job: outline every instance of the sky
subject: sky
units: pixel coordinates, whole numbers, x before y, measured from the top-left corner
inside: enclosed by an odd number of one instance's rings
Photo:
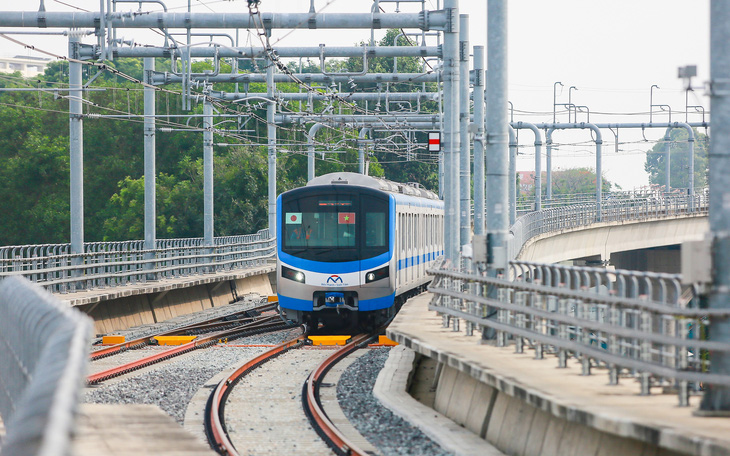
[[[692,79],[693,90],[689,94],[689,105],[701,105],[709,112],[709,102],[704,86],[709,77],[709,0],[510,0],[508,4],[508,96],[515,109],[514,120],[537,123],[553,121],[553,93],[556,81],[562,83],[555,93],[558,103],[567,103],[569,95],[574,104],[588,106],[591,122],[649,122],[650,86],[657,85],[653,92],[654,104],[670,105],[673,121],[685,121],[685,83],[676,77],[678,66],[697,65],[698,76]],[[644,168],[645,154],[664,134],[663,130],[632,131],[620,129],[617,148],[615,136],[608,130],[603,132],[603,168],[605,178],[625,189],[637,188],[648,183]],[[595,167],[595,150],[590,133],[561,131],[554,134],[553,170],[577,167]],[[369,40],[370,30],[333,31],[301,29],[293,31],[275,30],[271,40],[272,44],[287,46],[316,46],[320,43],[350,45]],[[460,13],[469,15],[470,45],[486,45],[486,0],[461,0]],[[315,10],[325,12],[370,12],[372,0],[314,0]],[[246,12],[246,0],[190,0],[193,12]],[[66,38],[16,34],[14,37],[42,49],[63,55],[67,53]],[[99,0],[44,0],[46,11],[99,11]],[[266,12],[309,12],[310,0],[261,0],[260,10]],[[518,170],[534,170],[534,136],[523,130],[519,136]],[[0,0],[0,11],[36,11],[41,0],[16,1]],[[161,45],[160,37],[145,31],[121,31],[126,39],[134,38],[137,43]],[[44,56],[9,42],[0,40],[0,56],[22,55]],[[419,10],[420,3],[380,3],[386,12]],[[170,11],[184,12],[188,5],[187,0],[163,0]],[[138,3],[119,3],[117,11],[136,11]],[[669,116],[655,108],[654,122],[667,122]],[[257,38],[241,33],[241,44],[258,44]],[[426,9],[438,9],[437,0],[425,0]],[[701,116],[693,113],[688,121],[701,122]],[[567,122],[567,114],[559,113],[556,120]],[[386,31],[377,30],[375,36],[378,40]],[[587,120],[584,113],[577,120]]]

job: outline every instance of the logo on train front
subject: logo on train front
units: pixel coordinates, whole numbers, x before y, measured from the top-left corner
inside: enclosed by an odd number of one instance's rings
[[[331,285],[341,284],[343,283],[343,279],[340,276],[336,275],[331,275],[327,280],[327,284],[333,284]]]

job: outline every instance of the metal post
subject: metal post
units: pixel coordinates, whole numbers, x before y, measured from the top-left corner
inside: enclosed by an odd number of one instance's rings
[[[527,128],[533,132],[534,136],[535,158],[535,176],[534,180],[535,190],[535,203],[534,210],[537,211],[541,210],[541,176],[542,172],[541,153],[541,147],[542,143],[539,129],[533,124],[521,121],[513,124],[511,126],[517,129]]]
[[[269,211],[268,215],[269,235],[273,237],[276,235],[276,199],[277,195],[276,190],[276,132],[275,120],[276,108],[276,103],[272,101],[267,102],[267,126],[268,148],[268,201]],[[269,60],[267,60],[268,64],[267,71],[267,97],[273,101],[275,88],[274,77],[274,64]]]
[[[458,117],[460,101],[459,96],[459,70],[458,63],[459,33],[458,0],[444,0],[444,9],[447,16],[447,22],[444,33],[443,60],[444,137],[444,173],[445,225],[444,229],[445,257],[454,264],[458,259],[459,245],[459,207],[460,201],[458,179],[460,140],[458,133]]]
[[[320,123],[316,123],[311,127],[307,136],[308,146],[308,174],[307,181],[312,180],[315,176],[315,148],[314,139],[317,132],[326,125]]]
[[[586,126],[592,130],[596,136],[595,140],[596,150],[596,208],[597,206],[596,217],[597,221],[601,221],[602,201],[602,135],[599,128],[595,124],[585,123]]]
[[[508,226],[508,202],[507,198],[508,186],[508,130],[507,43],[507,2],[503,0],[488,0],[487,9],[487,76],[488,80],[487,105],[487,202],[486,206],[487,220],[487,234],[493,254],[493,263],[489,265],[488,273],[493,276],[506,272],[508,263],[506,249]]]
[[[82,107],[83,95],[81,63],[70,59],[69,64],[69,129],[70,151],[70,212],[71,254],[84,254],[84,215],[83,192],[83,134]],[[79,37],[71,36],[69,40],[69,57],[77,60],[80,43]]]
[[[148,252],[144,255],[147,260],[153,259],[155,255],[154,251],[156,244],[156,157],[155,116],[156,108],[155,89],[150,86],[145,86],[144,91],[144,166],[145,198],[144,227],[144,236],[145,242],[144,247]],[[144,79],[147,84],[151,84],[151,80],[155,67],[155,58],[144,58]],[[153,269],[155,265],[149,261],[144,268]]]
[[[483,235],[485,226],[484,212],[485,202],[485,173],[484,150],[484,56],[484,46],[475,46],[473,59],[475,75],[473,96],[474,100],[474,124],[475,128],[474,149],[474,235]]]
[[[730,212],[724,208],[730,196],[730,117],[730,17],[730,3],[724,0],[711,0],[710,7],[711,37],[711,128],[713,133],[711,139],[709,157],[709,179],[711,184],[709,216],[711,235],[713,240],[712,257],[712,283],[709,296],[709,308],[723,310],[730,308]],[[725,417],[730,410],[730,388],[725,386],[708,385],[699,409],[704,412],[724,412]],[[709,329],[709,338],[715,342],[730,343],[730,319],[726,317],[712,317]],[[710,353],[713,374],[722,375],[730,375],[730,353],[718,351]]]
[[[459,176],[460,210],[460,237],[459,250],[464,245],[471,243],[471,172],[470,168],[471,164],[469,132],[470,109],[469,96],[469,26],[467,13],[459,16],[460,21],[459,40],[459,62],[460,82],[459,86],[460,106],[459,126],[460,130],[460,169]]]
[[[671,189],[670,178],[671,170],[670,166],[671,162],[671,157],[670,153],[671,145],[671,133],[672,127],[668,127],[666,131],[664,139],[665,141],[665,152],[666,156],[665,169],[665,185],[664,192],[669,193]]]
[[[509,164],[508,179],[510,212],[509,219],[509,225],[512,226],[516,220],[516,212],[517,190],[516,176],[517,142],[515,131],[510,125],[508,129],[509,137]]]
[[[549,128],[546,132],[546,200],[549,201],[552,199],[552,134],[555,128]]]
[[[214,197],[213,148],[213,109],[211,101],[206,92],[203,103],[203,125],[204,129],[203,136],[204,185],[204,245],[210,247],[214,246]]]
[[[365,162],[364,143],[361,141],[366,138],[367,134],[372,130],[366,126],[360,130],[358,138],[358,150],[359,174],[365,174]]]

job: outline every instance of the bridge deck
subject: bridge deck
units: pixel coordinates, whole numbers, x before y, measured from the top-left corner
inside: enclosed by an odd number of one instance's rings
[[[524,354],[516,354],[514,345],[502,348],[480,344],[480,336],[466,337],[463,330],[459,333],[442,326],[442,318],[427,308],[432,295],[427,293],[407,301],[387,332],[389,337],[424,355],[428,356],[481,381],[546,413],[541,415],[556,417],[572,425],[584,425],[598,432],[626,438],[645,448],[649,445],[659,448],[659,454],[703,454],[730,455],[730,418],[693,417],[700,398],[696,396],[691,398],[691,407],[679,407],[677,394],[661,394],[658,388],[654,388],[651,396],[640,396],[640,386],[632,379],[621,379],[619,385],[609,386],[607,370],[593,368],[593,375],[582,377],[580,364],[572,359],[567,369],[558,369],[556,356],[548,355],[542,360],[534,360],[534,351],[526,349]],[[549,430],[543,429],[541,444],[547,444]],[[521,420],[533,419],[523,410]],[[454,396],[467,392],[454,387]],[[498,399],[494,406],[494,414],[500,406]],[[512,403],[511,408],[519,408],[518,404]],[[527,435],[522,435],[523,440],[529,440]],[[581,432],[574,428],[573,435]],[[452,396],[451,401],[460,400]]]

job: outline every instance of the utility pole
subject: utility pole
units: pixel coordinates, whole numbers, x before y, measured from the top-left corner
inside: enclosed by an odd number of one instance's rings
[[[508,214],[508,128],[507,43],[507,0],[488,0],[487,9],[487,125],[487,197],[486,208],[488,252],[492,253],[491,260],[488,264],[488,273],[493,276],[505,273],[508,265],[507,252]]]
[[[459,159],[460,141],[458,130],[459,124],[458,119],[460,103],[459,92],[459,67],[458,63],[459,49],[459,25],[458,0],[444,0],[444,8],[447,18],[444,34],[443,73],[444,124],[444,186],[445,208],[445,224],[444,229],[445,257],[453,266],[458,259],[460,234],[459,227],[460,201],[458,180],[460,163]]]
[[[710,143],[709,163],[710,195],[709,220],[713,246],[711,250],[712,260],[712,278],[709,296],[709,308],[726,311],[730,310],[730,211],[726,211],[727,191],[730,184],[730,97],[730,3],[725,0],[711,0],[710,6],[711,46],[711,123],[712,135]],[[708,385],[699,409],[702,414],[727,416],[730,411],[730,388],[726,386]],[[712,316],[709,328],[709,339],[716,342],[730,343],[730,319],[726,317],[718,317]],[[730,353],[712,350],[710,354],[713,374],[724,375],[730,374]]]
[[[459,125],[460,131],[460,170],[459,174],[460,210],[460,236],[459,251],[463,245],[471,244],[471,161],[469,131],[470,110],[469,89],[469,16],[461,13],[460,17],[459,44],[459,67],[460,79],[459,83],[460,111]]]
[[[81,63],[77,61],[79,52],[80,39],[72,34],[69,38],[69,122],[70,156],[70,212],[71,254],[84,254],[84,214],[83,191],[83,124],[82,117],[83,113],[82,106],[83,98],[82,75]]]
[[[203,125],[204,129],[203,136],[204,181],[204,245],[211,248],[214,246],[214,181],[213,158],[213,109],[211,101],[208,95],[209,91],[206,88],[203,101],[203,112],[204,116]]]
[[[144,81],[147,85],[144,89],[144,173],[145,190],[144,233],[144,249],[149,252],[144,256],[148,261],[154,258],[154,250],[156,246],[156,144],[155,129],[156,125],[155,116],[156,109],[155,90],[151,85],[152,75],[154,71],[155,58],[144,58]],[[151,269],[155,267],[151,261],[146,264],[146,268]]]
[[[484,150],[484,126],[485,122],[484,113],[484,46],[475,46],[473,54],[474,68],[474,89],[473,93],[474,105],[474,153],[474,235],[483,235],[485,226],[484,212],[485,204],[485,173]]]
[[[277,196],[276,187],[276,163],[277,159],[276,154],[276,126],[275,122],[276,106],[274,99],[275,90],[274,73],[274,62],[267,58],[267,96],[270,100],[267,104],[267,127],[268,149],[268,204],[269,212],[268,216],[269,236],[274,238],[277,234],[276,228],[276,200]],[[270,29],[265,32],[270,34]]]

